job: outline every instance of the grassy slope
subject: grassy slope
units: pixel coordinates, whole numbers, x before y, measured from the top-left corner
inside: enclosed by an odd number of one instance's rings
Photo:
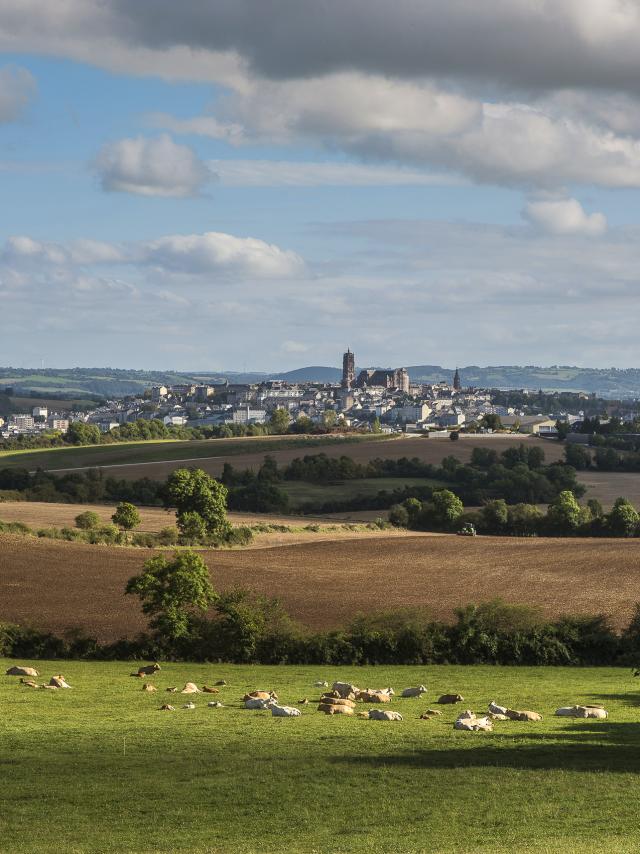
[[[221,693],[226,709],[207,709],[208,695],[197,695],[195,711],[182,710],[182,695],[143,694],[140,681],[129,678],[131,663],[35,663],[45,677],[62,669],[74,691],[34,691],[18,685],[18,679],[0,676],[3,720],[0,834],[3,850],[14,852],[255,851],[534,852],[637,851],[638,750],[637,695],[628,671],[612,669],[571,669],[462,667],[390,668],[291,668],[168,664],[153,681],[160,689],[192,679],[201,685],[225,677],[230,684]],[[394,700],[405,719],[401,724],[326,717],[308,705],[299,719],[274,719],[267,713],[241,710],[238,699],[247,688],[274,688],[286,704],[318,694],[311,684],[316,679],[353,679],[359,684],[404,686],[423,682],[430,688],[426,700]],[[421,722],[417,717],[442,691],[462,691],[466,707],[481,711],[490,700],[544,712],[542,724],[500,723],[492,735],[456,732],[451,728],[458,709],[443,707],[442,719]],[[612,716],[605,722],[552,718],[556,706],[577,701],[605,703]],[[165,700],[178,707],[174,713],[156,711]]]
[[[84,447],[69,447],[15,451],[0,451],[0,468],[27,467],[49,469],[131,464],[169,460],[196,459],[239,454],[249,452],[266,454],[274,450],[290,448],[319,448],[326,444],[342,444],[346,446],[364,440],[371,441],[371,437],[347,437],[343,438],[294,436],[283,437],[276,436],[242,439],[220,439],[196,441],[176,440],[153,440]]]
[[[344,501],[360,495],[372,496],[383,490],[388,492],[413,486],[447,486],[443,482],[424,478],[370,478],[342,481],[325,485],[313,484],[301,481],[285,481],[280,485],[289,495],[292,507],[298,507],[308,502]]]

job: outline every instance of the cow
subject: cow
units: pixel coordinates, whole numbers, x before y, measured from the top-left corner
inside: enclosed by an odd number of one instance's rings
[[[405,688],[402,692],[401,696],[404,698],[420,697],[422,694],[427,692],[427,688],[423,685],[419,685],[421,686]]]
[[[159,710],[168,711],[174,711],[175,707],[169,704],[163,704],[160,708]]]
[[[332,686],[332,691],[337,691],[340,697],[348,699],[355,699],[361,689],[350,683],[338,682],[334,682]]]
[[[39,672],[34,668],[22,666],[13,666],[6,670],[5,675],[12,676],[18,676],[35,677],[39,676]]]
[[[224,704],[218,701],[212,701],[207,703],[207,706],[211,708],[222,708]]]
[[[301,711],[295,707],[281,706],[274,702],[271,706],[271,710],[272,716],[283,717],[292,717],[301,716]]]
[[[497,713],[489,713],[488,716],[492,721],[506,721],[510,719],[505,714]]]
[[[188,694],[201,693],[200,689],[195,684],[191,682],[187,682],[184,687],[180,693],[184,694]]]
[[[36,682],[32,680],[26,680],[23,678],[20,679],[20,684],[24,685],[25,687],[34,688],[38,688],[40,687],[37,682]]]
[[[534,711],[526,710],[517,710],[507,709],[505,713],[507,718],[514,721],[527,722],[538,722],[543,720],[543,716],[541,714]]]
[[[264,710],[269,708],[276,701],[271,698],[267,699],[259,698],[247,698],[244,702],[244,707],[247,709],[255,709]]]
[[[137,672],[129,674],[134,677],[141,678],[147,676],[151,676],[161,669],[160,665],[156,662],[152,665],[145,666],[139,668]]]
[[[453,725],[455,730],[470,731],[478,731],[491,732],[493,729],[493,722],[488,716],[478,717],[472,711],[468,710],[459,716]]]
[[[345,706],[352,708],[356,707],[355,706],[355,701],[345,698],[337,698],[328,695],[324,695],[320,697],[320,702],[328,705]]]
[[[317,687],[324,688],[328,687],[328,682],[326,681],[319,680],[314,683],[314,687]]]
[[[62,674],[58,674],[51,677],[49,685],[59,688],[68,689],[72,687],[67,683]]]
[[[495,701],[491,701],[488,706],[488,712],[498,715],[506,715],[507,709],[506,707],[503,707],[495,703]]]
[[[353,707],[345,705],[335,705],[327,703],[320,703],[317,708],[317,710],[329,715],[347,715],[351,716],[355,713]]]
[[[403,719],[402,715],[397,711],[376,709],[371,709],[368,714],[370,720],[402,721]]]
[[[274,692],[270,692],[259,690],[257,690],[249,693],[246,693],[243,697],[243,702],[250,699],[271,700],[277,701],[279,696]]]
[[[439,704],[454,704],[465,701],[463,697],[459,694],[445,694],[440,696],[436,702]]]
[[[429,720],[436,716],[441,716],[442,712],[438,710],[431,709],[427,709],[420,717],[419,719],[424,720]]]
[[[158,689],[154,686],[148,683],[144,683],[142,687],[142,691],[145,692],[150,693],[157,692]]]
[[[166,687],[165,691],[169,693],[176,693],[178,692],[178,688],[176,686]]]
[[[357,699],[365,703],[387,703],[391,702],[391,696],[385,692],[384,692],[367,689],[359,692]]]
[[[574,705],[576,706],[558,708],[555,712],[555,716],[565,716],[579,718],[583,718],[606,719],[608,716],[608,712],[600,706],[592,706]]]
[[[192,702],[186,702],[181,708],[191,710],[196,708],[196,705]]]
[[[216,694],[219,693],[219,689],[211,686],[203,685],[202,690],[203,694],[204,693]]]

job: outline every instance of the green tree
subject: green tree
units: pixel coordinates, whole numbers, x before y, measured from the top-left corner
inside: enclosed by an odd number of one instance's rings
[[[207,529],[204,519],[196,512],[190,511],[186,511],[178,515],[177,520],[177,524],[184,544],[194,545],[202,543],[207,539]]]
[[[566,463],[577,470],[581,471],[589,468],[591,464],[591,456],[589,452],[579,445],[571,443],[565,445],[564,451]]]
[[[508,507],[504,499],[499,499],[486,503],[481,511],[482,520],[487,531],[491,533],[500,533],[507,528],[509,518]]]
[[[204,613],[218,598],[210,582],[207,566],[199,555],[191,551],[175,552],[171,561],[164,555],[158,555],[145,562],[142,573],[129,579],[125,589],[126,594],[137,595],[141,601],[143,613],[151,618],[149,624],[160,638],[171,641],[188,636],[191,620],[198,612]]]
[[[557,432],[558,440],[564,441],[571,430],[569,423],[565,421],[557,420],[555,425]]]
[[[460,437],[459,431],[455,430],[450,433],[449,438],[452,441],[458,441]]]
[[[380,419],[376,416],[373,420],[371,427],[371,432],[375,434],[379,434],[382,432]]]
[[[323,419],[323,425],[325,428],[330,429],[334,427],[336,423],[337,419],[337,415],[336,411],[332,409],[328,409],[323,412],[322,421]]]
[[[496,414],[486,414],[482,416],[480,422],[480,426],[486,429],[496,430],[500,430],[503,426],[500,417]]]
[[[587,501],[587,506],[590,512],[593,519],[599,519],[603,517],[604,513],[603,507],[600,501],[592,498]]]
[[[82,530],[89,530],[97,528],[101,523],[100,515],[93,511],[85,511],[75,517],[75,523],[76,527]]]
[[[84,423],[80,421],[75,421],[70,424],[65,437],[67,442],[76,445],[86,445],[99,444],[101,435],[97,426]]]
[[[584,520],[583,511],[573,493],[569,490],[565,490],[560,493],[548,507],[547,517],[547,521],[552,529],[560,533],[570,533],[575,531]]]
[[[117,506],[115,511],[111,518],[114,524],[126,531],[131,531],[140,524],[141,520],[140,514],[135,506],[128,502],[120,502]]]
[[[291,419],[288,411],[283,408],[276,408],[273,412],[269,420],[269,432],[273,434],[284,434],[288,432]]]
[[[182,529],[181,521],[186,513],[196,513],[201,517],[207,534],[211,536],[223,537],[228,535],[230,527],[226,518],[228,489],[201,469],[176,469],[168,478],[163,493],[165,507],[176,507],[178,527]]]
[[[428,527],[433,526],[439,529],[448,530],[452,530],[458,518],[462,515],[464,508],[462,501],[452,491],[445,489],[433,491],[430,502],[423,504],[423,513],[421,514]]]
[[[635,535],[640,521],[640,516],[634,506],[627,500],[623,498],[618,498],[615,502],[613,507],[607,518],[609,529],[618,536],[631,537]]]
[[[390,508],[388,516],[389,521],[394,527],[403,528],[409,527],[409,513],[406,507],[401,504],[395,504]]]

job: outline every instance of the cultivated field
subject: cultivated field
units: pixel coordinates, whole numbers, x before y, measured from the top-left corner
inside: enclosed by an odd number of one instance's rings
[[[11,854],[158,852],[293,852],[356,852],[512,854],[594,854],[638,851],[637,804],[640,796],[638,694],[628,670],[473,667],[267,667],[165,664],[153,680],[158,694],[142,693],[140,680],[129,678],[133,663],[32,662],[46,679],[61,670],[73,688],[67,691],[38,691],[21,686],[16,678],[0,676],[0,701],[3,711],[0,847]],[[298,719],[273,718],[268,712],[243,710],[239,701],[246,689],[275,689],[283,703],[294,704],[301,698],[317,699],[316,679],[352,680],[360,685],[404,687],[424,683],[429,691],[422,699],[394,699],[392,706],[404,716],[400,723],[325,716],[309,704]],[[483,712],[490,700],[543,712],[542,723],[497,722],[493,734],[456,732],[451,726],[461,707],[444,707],[440,719],[418,720],[441,692],[462,692],[466,707]],[[218,696],[225,707],[207,708],[211,695],[196,695],[194,710],[181,709],[186,697],[164,693],[164,687],[194,681],[201,686],[221,678],[229,681]],[[603,722],[552,717],[556,707],[576,703],[604,703],[611,717]],[[172,713],[157,710],[165,701],[177,707]],[[0,673],[13,662],[0,660]]]
[[[635,602],[640,600],[640,540],[523,539],[479,537],[474,539],[443,535],[387,535],[383,531],[377,536],[357,534],[353,537],[245,550],[203,552],[217,590],[238,585],[280,598],[291,615],[314,629],[346,625],[358,611],[380,611],[408,606],[428,609],[435,617],[449,619],[455,607],[501,596],[508,602],[539,605],[548,616],[556,617],[566,613],[607,613],[618,628],[628,623]],[[104,641],[132,635],[146,626],[137,601],[122,594],[127,579],[138,572],[151,550],[88,545],[0,534],[0,620],[31,624],[60,633],[71,627],[80,627]]]

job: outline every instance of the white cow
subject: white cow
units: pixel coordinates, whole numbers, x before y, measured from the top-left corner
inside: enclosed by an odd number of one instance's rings
[[[361,691],[358,687],[350,683],[338,682],[333,682],[332,690],[337,692],[343,698],[353,699]]]
[[[301,716],[301,711],[295,707],[281,706],[274,702],[271,706],[271,710],[272,716],[283,717],[292,717]]]
[[[496,701],[491,701],[488,706],[488,711],[493,714],[506,716],[507,708],[499,705],[494,702]]]
[[[491,732],[493,729],[493,722],[488,716],[478,717],[472,711],[468,710],[460,715],[453,725],[455,730],[470,731],[478,731]]]
[[[184,687],[180,693],[184,694],[188,694],[201,693],[200,689],[198,688],[196,684],[191,682],[187,682]]]
[[[427,692],[427,688],[423,685],[419,685],[421,686],[405,688],[402,692],[401,696],[405,698],[418,697]]]
[[[196,706],[193,702],[189,702],[185,704],[184,704],[182,708],[191,710],[196,708]]]
[[[39,672],[34,668],[22,666],[13,666],[6,670],[5,675],[12,676],[22,676],[35,677],[39,676]]]
[[[270,708],[276,701],[271,698],[267,699],[255,698],[249,698],[244,701],[244,707],[247,709],[253,709],[264,710]]]
[[[605,719],[608,717],[608,713],[604,708],[596,706],[590,706],[574,705],[576,706],[558,708],[555,713],[556,716],[564,716],[578,718],[584,718]]]
[[[368,714],[369,720],[403,721],[403,717],[399,712],[385,709],[370,709]]]
[[[60,688],[64,688],[68,689],[72,687],[65,681],[63,674],[59,674],[54,676],[50,679],[49,686]]]

